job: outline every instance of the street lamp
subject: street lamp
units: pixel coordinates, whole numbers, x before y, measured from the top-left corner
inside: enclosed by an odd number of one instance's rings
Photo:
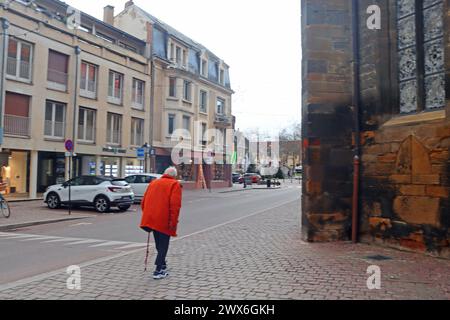
[[[146,174],[147,172],[147,159],[149,151],[150,146],[149,145],[147,142],[141,147],[144,149],[144,170]]]

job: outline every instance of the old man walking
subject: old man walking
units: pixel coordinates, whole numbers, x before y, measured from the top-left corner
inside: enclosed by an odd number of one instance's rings
[[[162,279],[168,276],[166,258],[169,246],[170,236],[177,237],[177,229],[179,213],[181,208],[182,194],[181,186],[177,179],[177,170],[173,167],[169,167],[161,178],[151,182],[146,191],[141,203],[142,213],[142,218],[140,227],[147,232],[153,232],[157,253],[157,257],[155,262],[156,268],[153,274],[153,279]]]

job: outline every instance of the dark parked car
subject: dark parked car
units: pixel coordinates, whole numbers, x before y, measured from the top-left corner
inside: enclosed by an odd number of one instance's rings
[[[232,173],[232,182],[235,183],[239,183],[239,178],[240,180],[241,174],[239,173]]]

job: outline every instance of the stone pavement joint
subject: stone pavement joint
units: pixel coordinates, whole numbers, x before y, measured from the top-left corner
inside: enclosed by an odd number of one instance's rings
[[[154,281],[151,277],[151,272],[143,273],[143,262],[145,253],[142,249],[81,265],[81,291],[66,289],[67,274],[61,271],[35,278],[33,281],[8,287],[0,287],[0,299],[212,299],[450,299],[450,261],[388,248],[363,244],[340,243],[306,243],[301,240],[299,216],[299,200],[279,207],[172,242],[170,247],[168,259],[170,275],[166,280]],[[366,285],[368,268],[372,263],[381,267],[381,290],[369,290]],[[372,261],[364,258],[373,255],[389,256],[392,260]],[[152,247],[150,261],[154,259],[155,252]]]

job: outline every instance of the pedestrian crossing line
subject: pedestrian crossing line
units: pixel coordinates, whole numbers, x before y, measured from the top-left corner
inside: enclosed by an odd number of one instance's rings
[[[60,244],[64,246],[68,246],[85,245],[89,248],[105,248],[109,247],[114,250],[124,250],[136,248],[140,248],[146,246],[146,243],[119,241],[104,240],[98,239],[74,238],[70,237],[48,236],[42,235],[20,234],[16,233],[0,232],[0,241],[5,240],[10,240],[22,242],[38,242],[42,244]]]
[[[137,243],[133,244],[130,244],[122,247],[116,248],[120,250],[125,249],[129,249],[134,248],[143,247],[147,245],[146,243]]]
[[[101,242],[101,240],[91,239],[86,239],[88,240],[83,240],[72,242],[65,244],[67,246],[72,245],[76,245],[92,243]]]
[[[3,235],[1,239],[18,239],[31,238],[35,238],[35,236],[33,235],[16,235],[10,234],[9,236],[5,235]]]
[[[34,241],[45,240],[56,239],[56,237],[49,236],[45,236],[43,237],[39,237],[31,238],[20,240],[19,241],[23,242]]]
[[[74,238],[58,238],[58,239],[41,242],[44,243],[50,243],[61,242],[65,242],[81,240],[82,239]]]
[[[107,241],[109,242],[105,242],[100,244],[89,246],[91,248],[101,247],[108,246],[123,245],[127,244],[127,242],[117,241]]]

